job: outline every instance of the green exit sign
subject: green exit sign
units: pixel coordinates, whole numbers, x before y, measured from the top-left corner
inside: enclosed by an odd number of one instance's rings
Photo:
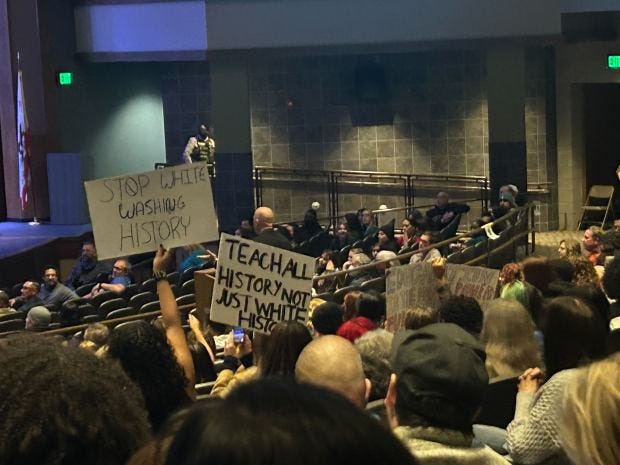
[[[73,73],[69,71],[62,71],[57,73],[57,82],[59,86],[71,86],[73,83]]]
[[[607,65],[609,69],[620,69],[620,55],[608,55],[607,60]]]

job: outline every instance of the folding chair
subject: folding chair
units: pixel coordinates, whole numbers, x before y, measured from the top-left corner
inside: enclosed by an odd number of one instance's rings
[[[582,230],[582,226],[596,225],[603,228],[608,219],[613,221],[614,217],[613,201],[614,191],[614,186],[608,185],[593,185],[590,189],[584,206],[582,208],[582,216],[578,226],[578,230]]]

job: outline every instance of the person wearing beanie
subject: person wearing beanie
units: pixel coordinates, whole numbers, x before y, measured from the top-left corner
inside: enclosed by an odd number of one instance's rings
[[[395,240],[394,223],[394,219],[392,221],[380,227],[377,236],[378,240],[378,244],[381,250],[390,251],[396,253],[399,249],[398,245]]]
[[[501,192],[499,198],[499,206],[504,208],[504,209],[508,211],[516,207],[515,200],[514,196],[511,193],[507,192]]]
[[[473,437],[472,426],[474,417],[481,405],[488,382],[484,349],[475,338],[457,325],[449,323],[435,323],[414,331],[405,331],[396,336],[393,346],[392,374],[385,404],[393,431],[413,453],[421,464],[463,465],[468,464],[503,465],[509,464],[503,457],[489,448],[472,446]]]
[[[25,330],[40,331],[48,329],[51,322],[51,313],[46,307],[42,306],[36,306],[29,310],[27,314],[25,322]]]
[[[341,307],[337,304],[333,302],[324,302],[315,308],[310,319],[312,324],[314,338],[325,335],[335,335],[343,322],[343,313]]]

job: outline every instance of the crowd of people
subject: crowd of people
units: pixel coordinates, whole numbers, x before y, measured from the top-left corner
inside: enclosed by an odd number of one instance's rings
[[[439,252],[431,256],[432,232],[443,228],[465,210],[440,192],[436,206],[425,215],[414,214],[402,221],[402,236],[396,236],[393,225],[376,227],[368,209],[348,216],[333,234],[333,248],[318,257],[316,282],[330,282],[329,273],[344,269],[346,285],[365,282],[404,262],[430,261],[436,281],[437,308],[405,308],[404,328],[386,327],[387,302],[382,292],[351,289],[340,304],[315,296],[310,302],[308,324],[292,321],[277,322],[270,334],[233,329],[209,320],[209,316],[189,314],[187,322],[178,307],[167,274],[175,268],[173,254],[160,246],[152,262],[162,316],[152,321],[135,320],[111,328],[99,322],[67,338],[25,331],[0,339],[0,414],[0,463],[75,464],[256,464],[263,463],[342,464],[365,463],[408,464],[545,464],[606,465],[620,462],[618,373],[620,366],[620,261],[606,248],[601,231],[591,227],[577,246],[567,239],[561,242],[556,259],[536,257],[506,264],[500,272],[495,299],[482,303],[473,298],[449,294],[444,260]],[[25,312],[35,327],[48,298],[71,299],[76,288],[89,285],[92,299],[100,292],[121,292],[131,276],[129,260],[117,259],[110,270],[97,260],[94,244],[86,243],[69,279],[62,285],[53,266],[43,270],[43,284],[27,280],[18,299],[3,303],[5,312]],[[302,226],[283,233],[274,228],[274,212],[261,206],[237,233],[257,242],[292,251],[294,236],[303,241],[318,233],[316,215],[308,212]],[[376,266],[354,270],[374,260],[363,250],[350,249],[347,262],[340,264],[335,252],[365,237],[376,237]],[[499,198],[507,205],[493,214],[497,219],[514,206],[514,194],[502,191]],[[196,382],[213,381],[209,395],[197,401]]]

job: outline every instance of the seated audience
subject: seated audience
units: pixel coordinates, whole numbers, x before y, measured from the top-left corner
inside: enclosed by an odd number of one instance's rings
[[[378,262],[375,267],[376,272],[377,276],[386,276],[387,272],[387,269],[397,266],[401,264],[397,258],[397,254],[391,251],[387,250],[380,250],[377,254],[374,261]],[[385,262],[389,259],[390,261]]]
[[[473,447],[472,423],[475,415],[482,402],[488,379],[484,364],[485,354],[477,340],[456,325],[447,323],[436,323],[415,331],[407,331],[400,335],[400,341],[395,346],[392,366],[393,372],[386,400],[388,415],[393,431],[410,450],[421,464],[439,464],[452,465],[473,464],[504,465],[508,463],[503,457],[486,447]]]
[[[38,296],[46,307],[53,309],[59,309],[65,301],[78,298],[77,294],[69,288],[58,281],[58,273],[56,268],[50,266],[44,269],[43,285],[38,292]]]
[[[96,353],[98,350],[106,345],[108,341],[110,332],[108,327],[101,323],[96,323],[88,325],[84,332],[83,340],[80,344],[80,347]]]
[[[348,291],[344,298],[342,306],[344,321],[348,321],[358,315],[358,307],[359,299],[362,294],[362,292],[358,290]]]
[[[374,217],[372,213],[369,209],[363,208],[365,209],[361,209],[361,215],[362,233],[364,238],[367,237],[373,236],[378,233],[378,228],[374,224]]]
[[[438,309],[429,307],[415,307],[415,308],[407,310],[405,317],[404,328],[410,330],[416,330],[431,324],[439,322],[439,318],[440,318]]]
[[[474,298],[465,296],[451,296],[440,303],[438,310],[440,321],[448,323],[453,323],[459,326],[476,338],[478,338],[482,329],[483,317],[482,310],[478,302]]]
[[[572,464],[577,465],[607,465],[620,463],[620,439],[619,435],[620,427],[620,354],[615,354],[606,359],[592,364],[578,371],[569,387],[562,410],[562,417],[560,425],[560,440]]]
[[[231,333],[224,349],[224,357],[223,368],[220,372],[210,395],[225,397],[239,386],[253,379],[260,377],[294,377],[295,365],[300,353],[306,345],[312,341],[312,337],[307,327],[296,321],[283,321],[276,324],[269,335],[255,334],[253,342],[246,334],[242,343],[235,344]]]
[[[558,297],[550,301],[546,307],[544,323],[541,329],[544,336],[544,358],[546,373],[537,367],[527,369],[520,377],[514,419],[507,427],[506,446],[513,461],[522,464],[537,464],[553,457],[560,458],[564,455],[559,436],[559,425],[563,401],[567,387],[574,381],[577,367],[586,364],[602,355],[604,351],[605,332],[593,310],[582,301],[573,297]]]
[[[297,361],[295,369],[295,376],[298,382],[316,385],[338,393],[350,401],[357,407],[361,409],[365,408],[370,391],[371,385],[370,381],[365,377],[360,354],[352,344],[339,336],[327,335],[311,342],[303,349]]]
[[[9,302],[10,300],[8,295],[5,291],[1,290],[0,291],[0,316],[18,313],[14,309],[10,307],[10,303]]]
[[[413,251],[418,247],[419,237],[422,232],[428,229],[428,224],[422,214],[415,209],[414,212],[407,216],[401,223],[403,238],[403,242],[402,246],[398,252],[398,254],[402,254]]]
[[[253,240],[257,242],[286,250],[292,250],[292,246],[289,240],[278,231],[274,230],[273,225],[275,220],[273,211],[269,208],[264,206],[257,209],[256,210],[253,217],[253,227],[256,234]]]
[[[344,322],[338,330],[337,334],[352,342],[367,332],[377,328],[385,314],[385,302],[376,294],[368,292],[363,292],[359,299],[357,308],[358,312],[358,316]]]
[[[195,370],[173,292],[166,278],[166,273],[171,261],[171,253],[160,246],[153,261],[153,273],[157,283],[157,291],[160,302],[164,334],[152,325],[142,320],[124,323],[116,327],[110,336],[107,353],[112,358],[118,360],[128,375],[141,388],[153,430],[157,431],[166,419],[175,411],[190,404],[195,397]]]
[[[347,225],[349,237],[352,242],[353,243],[363,238],[363,230],[362,225],[358,216],[354,213],[348,213],[344,215],[344,219]]]
[[[315,267],[315,277],[328,275],[338,270],[338,252],[328,249],[322,252],[321,256],[317,259]],[[317,281],[314,283],[314,287],[318,293],[326,292],[335,289],[337,285],[337,279],[328,279],[330,278]]]
[[[581,247],[579,242],[571,239],[562,239],[559,244],[558,251],[559,257],[565,259],[573,256],[577,257],[582,255],[581,251]]]
[[[426,218],[428,222],[429,229],[432,231],[439,231],[449,224],[453,220],[455,216],[468,212],[470,209],[469,205],[450,202],[450,195],[446,192],[440,192],[437,194],[435,207],[429,209],[426,213]]]
[[[365,282],[376,277],[376,273],[374,269],[355,270],[359,267],[370,264],[371,262],[370,258],[363,253],[358,253],[353,256],[345,282],[347,286],[359,286]]]
[[[609,320],[611,324],[615,320],[613,319],[620,317],[620,258],[615,258],[607,265],[603,279],[603,283],[602,281],[603,288],[608,298],[613,300],[609,308]],[[613,324],[620,328],[620,320]]]
[[[44,331],[49,328],[51,321],[51,313],[46,307],[42,306],[35,306],[28,311],[25,321],[25,329],[31,331]]]
[[[290,381],[278,379],[262,379],[240,387],[221,402],[201,404],[191,411],[173,440],[166,461],[166,465],[192,465],[203,464],[222,465],[255,464],[288,465],[295,463],[307,465],[357,465],[365,463],[380,463],[384,465],[410,465],[417,462],[390,433],[340,395],[311,385],[297,385]]]
[[[310,319],[312,335],[314,338],[326,335],[335,335],[343,322],[343,312],[339,305],[333,302],[324,302],[315,308]]]
[[[585,230],[582,240],[582,244],[585,251],[586,258],[594,265],[605,266],[605,255],[602,249],[602,231],[600,227],[592,226]]]
[[[313,209],[309,209],[305,212],[303,224],[297,230],[294,238],[296,243],[300,244],[302,242],[309,240],[310,238],[323,231],[317,219],[317,212]]]
[[[72,347],[63,347],[57,339],[28,334],[19,334],[0,341],[0,389],[2,393],[0,432],[2,443],[0,450],[0,464],[70,465],[81,464],[102,465],[123,465],[133,453],[149,439],[150,430],[140,391],[118,365],[112,364]]]
[[[515,377],[519,376],[528,368],[542,365],[541,355],[535,333],[536,328],[528,312],[519,302],[502,299],[496,299],[486,303],[480,341],[484,344],[487,357],[485,363],[490,379]]]
[[[84,298],[92,298],[99,294],[108,291],[118,295],[120,295],[124,292],[126,287],[131,284],[131,280],[129,273],[131,269],[131,265],[127,259],[122,258],[116,260],[113,265],[112,272],[109,278],[109,282],[105,282],[94,285],[90,293],[84,296]]]
[[[394,335],[390,332],[382,328],[378,328],[367,332],[355,340],[354,344],[361,355],[376,357],[388,361],[390,357]]]
[[[76,289],[81,286],[86,284],[95,283],[99,275],[106,275],[110,273],[110,266],[107,261],[103,262],[99,261],[97,257],[97,252],[94,243],[90,242],[85,242],[82,247],[81,255],[72,269],[64,284],[72,289]]]
[[[581,256],[582,257],[571,257],[569,260],[573,267],[573,276],[572,283],[578,286],[587,285],[591,285],[596,287],[600,285],[600,279],[592,262],[586,258]]]
[[[399,248],[395,240],[394,225],[394,221],[393,221],[380,227],[377,234],[378,243],[380,250],[390,251],[396,253],[399,249]]]
[[[419,249],[426,249],[411,256],[410,263],[427,262],[431,262],[435,259],[441,257],[441,254],[438,249],[434,248],[430,248],[436,241],[435,236],[430,232],[425,232],[421,234],[418,242],[419,244]]]
[[[27,281],[23,283],[20,296],[9,300],[9,302],[12,308],[19,312],[26,313],[34,307],[43,305],[43,303],[38,296],[38,294],[40,287],[39,283],[35,281]]]
[[[349,234],[348,227],[346,222],[340,222],[336,230],[332,240],[330,244],[330,249],[335,250],[340,250],[348,245],[352,245],[354,241]]]

